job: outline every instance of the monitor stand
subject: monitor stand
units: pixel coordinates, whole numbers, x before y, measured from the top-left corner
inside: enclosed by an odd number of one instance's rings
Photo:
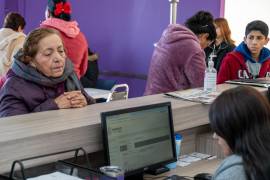
[[[125,176],[125,180],[143,180],[143,175],[144,173],[143,172],[139,172],[139,173],[134,174],[130,176]]]
[[[165,172],[168,172],[170,169],[164,166],[162,166],[155,168],[151,168],[146,171],[145,172],[145,173],[153,175],[157,175],[161,174]]]
[[[164,166],[158,166],[160,167],[152,168],[151,168],[146,171],[145,171],[145,173],[153,175],[157,175],[161,174],[170,170],[170,169]],[[143,173],[143,171],[139,171],[141,172],[138,172],[135,174],[128,176],[125,177],[125,180],[143,180],[144,171]]]

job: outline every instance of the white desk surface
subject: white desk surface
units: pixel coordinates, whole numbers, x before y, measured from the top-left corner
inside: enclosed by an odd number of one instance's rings
[[[88,94],[90,96],[94,98],[94,99],[98,99],[102,98],[107,99],[109,95],[109,93],[112,91],[107,90],[92,88],[84,88],[84,89]]]
[[[205,105],[198,103],[167,97],[162,94],[158,94],[156,95],[146,96],[124,100],[114,101],[106,103],[99,103],[81,108],[65,109],[28,114],[8,117],[0,119],[0,173],[6,172],[10,171],[11,163],[15,160],[38,155],[57,152],[75,148],[82,147],[88,152],[95,152],[102,149],[102,142],[100,113],[101,112],[150,104],[170,101],[172,103],[172,107],[174,122],[174,131],[180,131],[209,124],[208,113],[209,105]],[[218,91],[223,91],[237,86],[235,85],[223,84],[218,86]],[[40,160],[34,163],[29,163],[32,165],[42,164],[55,161],[58,157],[45,160]],[[265,92],[267,88],[256,88],[259,90]],[[73,154],[66,157],[61,157],[61,159],[67,158],[73,156]]]

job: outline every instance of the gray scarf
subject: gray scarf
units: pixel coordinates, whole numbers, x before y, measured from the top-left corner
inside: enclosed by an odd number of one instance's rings
[[[56,87],[57,84],[62,83],[64,82],[66,91],[80,90],[83,88],[82,87],[79,80],[77,76],[73,70],[73,66],[72,62],[68,59],[66,60],[64,72],[63,72],[62,76],[56,78],[48,77],[42,74],[29,64],[25,64],[22,62],[18,60],[20,52],[18,52],[14,58],[14,62],[11,69],[18,76],[26,80],[31,81],[37,84],[48,87]]]

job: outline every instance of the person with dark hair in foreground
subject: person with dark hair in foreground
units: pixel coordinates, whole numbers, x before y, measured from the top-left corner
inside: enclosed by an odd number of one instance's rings
[[[0,92],[0,117],[3,117],[28,113],[68,108],[79,108],[94,103],[93,98],[89,97],[83,88],[76,74],[73,69],[73,64],[68,58],[67,60],[64,46],[58,31],[46,28],[40,28],[34,30],[27,36],[22,49],[15,55],[14,62],[11,68],[7,73],[6,77],[6,81]]]
[[[222,180],[226,179],[235,180],[266,180],[270,179],[270,166],[269,162],[270,158],[270,106],[266,97],[252,87],[245,86],[241,86],[236,88],[225,91],[211,104],[209,112],[209,118],[211,127],[214,132],[214,138],[216,138],[224,153],[227,157],[223,161],[216,171],[213,177],[214,180]]]
[[[71,15],[72,11],[70,2],[66,0],[48,0],[48,3],[46,11],[46,20],[43,21],[40,26],[42,27],[51,28],[57,29],[61,34],[62,39],[67,52],[66,52],[68,57],[73,63],[75,72],[80,79],[86,72],[88,64],[88,44],[84,34],[81,31],[76,21],[71,20]]]
[[[203,51],[216,37],[216,31],[213,22],[213,16],[208,12],[200,11],[186,21],[185,26],[177,24],[169,25],[162,35],[154,50],[149,70],[145,92],[144,94],[147,95],[162,93],[185,89],[198,87],[202,86],[206,67],[205,62],[205,55]]]
[[[23,17],[19,14],[14,12],[9,12],[6,16],[4,21],[3,28],[0,29],[0,76],[4,76],[6,73],[10,68],[12,64],[13,57],[20,48],[22,48],[24,40],[25,40],[25,35],[23,32],[26,23]],[[1,88],[1,84],[0,82],[0,86]]]

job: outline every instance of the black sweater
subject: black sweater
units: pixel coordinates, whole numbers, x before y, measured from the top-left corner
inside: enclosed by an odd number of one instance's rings
[[[204,49],[206,57],[206,63],[208,66],[208,62],[210,54],[215,50],[216,57],[213,58],[214,64],[214,66],[217,71],[218,72],[221,65],[222,61],[226,54],[232,51],[235,47],[235,45],[231,44],[229,44],[223,41],[219,46],[214,46],[214,42],[206,48]]]

